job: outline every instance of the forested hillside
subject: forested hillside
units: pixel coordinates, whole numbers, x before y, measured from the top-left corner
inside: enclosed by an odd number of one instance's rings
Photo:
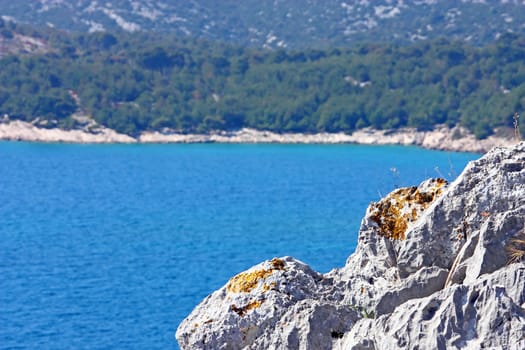
[[[283,132],[351,131],[368,126],[380,129],[408,126],[426,130],[439,123],[464,125],[480,137],[488,136],[496,126],[512,126],[512,114],[525,110],[525,37],[512,34],[504,34],[493,44],[481,47],[444,39],[420,42],[406,46],[389,44],[361,44],[351,48],[294,51],[250,49],[205,41],[184,39],[165,33],[112,33],[72,34],[49,29],[37,30],[0,20],[0,116],[6,114],[11,118],[33,121],[39,117],[40,125],[73,128],[78,121],[70,117],[75,110],[91,116],[99,123],[131,135],[147,130],[169,129],[186,132],[206,132],[219,129],[237,129],[246,127]]]

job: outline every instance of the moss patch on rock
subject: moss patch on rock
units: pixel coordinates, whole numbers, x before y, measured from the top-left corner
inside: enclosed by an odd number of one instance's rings
[[[240,293],[242,292],[247,293],[251,291],[256,288],[260,280],[263,280],[270,275],[275,271],[285,269],[285,263],[282,259],[274,258],[269,263],[270,267],[266,269],[259,269],[257,270],[244,272],[237,275],[230,279],[226,287],[229,292],[236,293]]]
[[[394,191],[380,201],[371,205],[372,211],[369,218],[374,222],[378,224],[379,234],[387,238],[397,240],[403,240],[406,238],[405,234],[408,227],[409,223],[416,221],[420,213],[426,209],[441,193],[443,188],[447,183],[445,179],[437,178],[429,181],[428,186],[412,187],[401,188]]]

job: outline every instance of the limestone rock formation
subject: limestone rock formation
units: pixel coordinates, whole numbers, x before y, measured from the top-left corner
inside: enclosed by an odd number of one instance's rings
[[[179,326],[176,336],[182,349],[450,349],[458,348],[471,349],[489,348],[525,349],[525,142],[510,148],[495,148],[477,161],[471,162],[457,179],[449,185],[443,179],[427,180],[419,186],[395,190],[379,202],[370,205],[362,221],[356,250],[343,267],[323,275],[316,272],[303,263],[289,257],[279,258],[264,262],[234,277],[222,288],[205,299]]]

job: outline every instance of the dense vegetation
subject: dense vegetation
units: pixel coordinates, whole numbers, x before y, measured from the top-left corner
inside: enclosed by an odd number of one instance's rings
[[[37,118],[62,127],[75,127],[75,120],[69,116],[78,109],[92,116],[97,122],[119,131],[133,135],[145,130],[159,130],[166,128],[187,132],[204,132],[220,129],[229,130],[250,127],[281,132],[351,131],[368,126],[381,129],[408,126],[426,129],[440,123],[465,125],[479,137],[488,136],[496,126],[512,126],[512,114],[525,110],[525,37],[509,34],[502,35],[494,44],[480,48],[445,39],[421,42],[406,47],[389,44],[358,45],[352,48],[294,51],[263,51],[201,41],[177,38],[169,34],[151,33],[117,33],[69,34],[48,29],[37,31],[0,21],[0,37],[4,46],[20,34],[42,39],[49,44],[49,52],[42,54],[4,56],[0,61],[0,115],[7,114],[13,119],[32,121]]]

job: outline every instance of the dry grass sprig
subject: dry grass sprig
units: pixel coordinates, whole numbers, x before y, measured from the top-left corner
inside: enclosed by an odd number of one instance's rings
[[[516,111],[513,116],[514,125],[515,137],[517,141],[519,141],[521,140],[521,136],[519,128],[519,118],[520,116]]]
[[[517,233],[516,236],[510,239],[509,243],[506,247],[508,258],[508,264],[516,263],[520,262],[525,261],[525,229],[523,229]]]

